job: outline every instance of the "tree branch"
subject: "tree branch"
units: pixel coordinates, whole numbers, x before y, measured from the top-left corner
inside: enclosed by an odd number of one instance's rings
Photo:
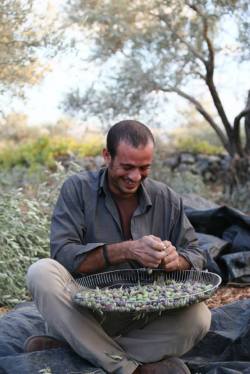
[[[245,130],[246,138],[245,149],[245,153],[249,155],[250,153],[250,113],[247,113],[245,116]],[[250,89],[248,92],[248,96],[247,101],[246,108],[250,109]]]
[[[188,50],[206,66],[206,61],[200,53],[196,50],[192,44],[191,44],[180,35],[177,31],[172,28],[170,23],[165,15],[159,15],[161,14],[155,15],[154,13],[154,16],[156,16],[161,20],[168,26],[171,31],[172,34],[183,44],[188,48]]]
[[[231,150],[229,144],[225,135],[218,125],[213,119],[209,113],[208,113],[200,102],[190,95],[180,89],[176,87],[171,87],[168,89],[161,88],[162,91],[167,92],[174,92],[180,96],[184,98],[193,104],[198,112],[200,113],[211,126],[217,134],[223,145],[226,150],[231,154]]]
[[[208,72],[209,71],[213,76],[214,70],[214,50],[213,45],[208,35],[208,31],[209,27],[208,24],[207,19],[197,6],[193,4],[189,4],[189,7],[193,10],[199,15],[202,20],[203,28],[203,36],[207,46],[208,52],[208,57],[209,57],[207,61],[205,59],[205,64]]]
[[[200,72],[196,70],[193,70],[193,74],[198,76],[200,79],[205,81],[206,83],[206,76],[204,75]]]
[[[189,7],[192,9],[201,17],[203,25],[203,37],[206,43],[208,51],[208,59],[205,64],[206,70],[206,83],[208,87],[213,101],[216,109],[220,117],[225,129],[229,139],[233,139],[233,129],[228,119],[223,106],[219,95],[215,86],[213,77],[214,75],[214,62],[215,58],[213,45],[208,35],[209,27],[208,22],[206,17],[199,8],[198,6],[189,3]]]
[[[239,113],[235,118],[234,121],[234,135],[238,154],[242,157],[244,157],[244,153],[246,154],[250,154],[250,90],[248,93],[248,97],[247,101],[246,108]],[[240,124],[241,120],[244,116],[245,118],[245,128],[246,140],[244,150],[243,148],[241,140],[240,131]]]
[[[244,117],[248,114],[250,114],[250,107],[249,107],[240,112],[235,118],[234,120],[233,135],[234,136],[236,149],[238,154],[242,157],[244,156],[244,153],[240,136],[240,122],[243,117]]]

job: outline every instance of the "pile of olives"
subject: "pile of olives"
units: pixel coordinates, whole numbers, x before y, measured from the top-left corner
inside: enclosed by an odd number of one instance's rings
[[[84,288],[76,293],[73,299],[76,303],[100,312],[114,311],[127,312],[149,312],[162,311],[170,309],[174,309],[207,299],[210,296],[214,285],[188,281],[183,282],[170,281],[164,284],[157,284],[157,282],[152,284],[127,286],[116,288],[98,288],[92,289],[88,288]]]

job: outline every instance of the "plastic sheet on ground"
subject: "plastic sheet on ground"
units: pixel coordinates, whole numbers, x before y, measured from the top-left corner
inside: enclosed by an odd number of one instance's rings
[[[250,217],[235,209],[226,206],[222,206],[210,209],[197,210],[187,206],[185,211],[196,231],[198,236],[201,249],[203,250],[207,259],[207,269],[220,275],[225,283],[238,283],[250,285]]]
[[[33,303],[26,303],[18,305],[16,309],[3,316],[0,320],[0,374],[55,374],[103,374],[104,372],[99,368],[95,368],[89,363],[76,354],[69,348],[62,348],[47,350],[39,352],[28,353],[24,353],[23,348],[25,340],[32,335],[41,335],[45,334],[45,323],[40,314]]]
[[[38,352],[28,353],[23,353],[23,345],[26,338],[31,335],[36,334],[40,335],[45,333],[45,325],[43,320],[33,303],[26,303],[20,305],[17,309],[10,312],[0,319],[0,374],[29,374],[44,373],[49,367],[51,374],[81,374],[88,373],[103,374],[104,372],[99,368],[95,368],[89,363],[81,358],[69,348],[60,348]],[[245,374],[250,373],[250,300],[244,300],[216,308],[212,310],[212,324],[210,330],[204,339],[192,350],[183,357],[191,369],[191,374]]]

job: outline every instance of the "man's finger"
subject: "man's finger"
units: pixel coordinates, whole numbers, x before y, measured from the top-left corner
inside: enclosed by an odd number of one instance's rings
[[[162,251],[151,251],[151,255],[150,253],[151,258],[158,259],[161,261],[162,260],[167,256],[166,252]]]
[[[161,240],[158,236],[157,238],[156,236],[151,234],[151,235],[148,236],[150,237],[158,242],[161,242]]]
[[[178,255],[178,254],[175,249],[174,247],[171,248],[174,248],[172,251],[166,252],[167,255],[166,256],[163,260],[166,265],[171,263],[177,260],[179,256]]]
[[[169,251],[167,250],[172,247],[172,243],[169,241],[164,241],[162,242],[163,246],[163,248],[165,251]]]

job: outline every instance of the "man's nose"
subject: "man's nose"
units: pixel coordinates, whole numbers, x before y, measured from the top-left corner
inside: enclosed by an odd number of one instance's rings
[[[132,170],[131,170],[128,177],[133,181],[136,182],[140,181],[142,178],[141,174],[139,169],[134,169]]]

